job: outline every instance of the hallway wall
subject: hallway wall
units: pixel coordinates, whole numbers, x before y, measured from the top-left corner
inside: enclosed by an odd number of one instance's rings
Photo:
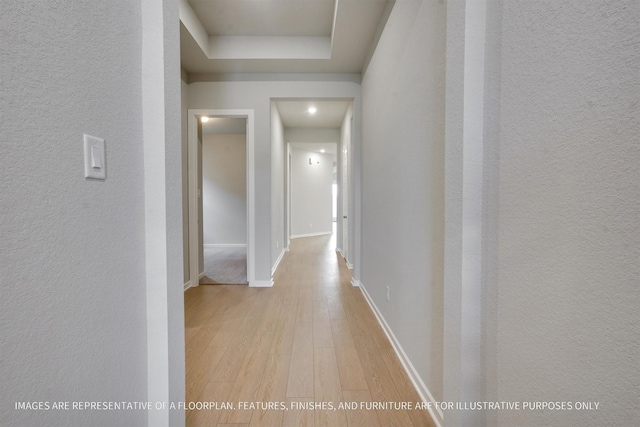
[[[277,268],[277,264],[283,255],[285,250],[288,246],[286,233],[285,186],[285,177],[286,159],[284,133],[284,129],[278,108],[275,102],[270,102],[271,126],[271,152],[272,156],[271,185],[271,210],[273,213],[271,220],[271,269]]]
[[[362,82],[363,99],[362,200],[362,284],[380,311],[424,384],[437,401],[443,401],[442,361],[443,348],[444,142],[444,102],[445,4],[429,1],[396,2]],[[385,295],[389,286],[389,302]]]
[[[640,419],[637,359],[640,354],[637,307],[640,296],[640,231],[638,227],[640,167],[639,67],[640,13],[636,2],[568,1],[487,1],[486,19],[482,8],[465,9],[465,2],[448,2],[446,14],[443,2],[427,0],[396,3],[363,81],[363,154],[362,284],[434,400],[458,400],[462,393],[493,401],[599,401],[598,411],[493,411],[446,415],[447,425],[481,424],[501,426],[520,425],[629,425]],[[460,248],[461,230],[473,239],[481,235],[481,276],[471,281],[482,285],[480,297],[472,306],[463,306],[458,289],[463,264],[443,264],[444,241],[458,260],[470,256]],[[472,229],[463,220],[462,186],[469,184],[461,174],[474,162],[482,167],[481,229]],[[467,49],[468,26],[486,25],[486,41],[483,46],[484,89],[466,92],[463,82],[479,83],[464,61],[474,57]],[[483,132],[483,158],[466,158],[461,150],[479,99]],[[481,312],[479,335],[468,336],[459,316],[471,312]],[[449,224],[457,223],[443,234],[443,202],[446,194]],[[446,104],[445,99],[444,36],[445,16],[447,20]],[[443,342],[455,343],[443,368]],[[462,360],[477,355],[477,373]],[[443,288],[454,297],[442,303]],[[474,349],[461,354],[463,347],[473,341]],[[443,165],[449,165],[444,183]]]
[[[202,189],[203,211],[203,245],[246,244],[247,240],[246,181],[246,134],[204,134],[202,149],[202,168],[203,178]]]
[[[500,56],[491,59],[500,63],[500,109],[490,114],[499,118],[498,139],[488,141],[499,155],[498,203],[489,211],[498,218],[497,257],[493,273],[497,278],[495,310],[487,321],[495,322],[496,334],[495,359],[497,400],[600,401],[598,411],[500,411],[495,425],[631,425],[639,422],[640,371],[637,366],[640,355],[640,316],[637,309],[640,303],[640,228],[638,218],[640,210],[640,105],[640,9],[636,0],[610,2],[577,0],[561,1],[502,1]]]
[[[3,2],[0,35],[2,41],[0,123],[0,237],[0,339],[1,357],[0,418],[5,426],[48,425],[117,425],[140,426],[147,425],[147,411],[35,411],[14,409],[15,401],[147,401],[147,310],[145,280],[145,210],[141,58],[142,38],[140,1],[90,1],[73,4],[54,0],[47,2]],[[106,139],[106,181],[94,181],[83,178],[83,132]]]
[[[183,279],[186,285],[190,279],[189,240],[189,196],[188,173],[188,76],[185,70],[181,70],[181,156],[182,178],[182,210],[183,232]]]

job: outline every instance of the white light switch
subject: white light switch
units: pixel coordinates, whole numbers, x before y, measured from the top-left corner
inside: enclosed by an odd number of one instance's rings
[[[91,154],[92,168],[95,169],[100,169],[102,166],[101,157],[102,159],[102,151],[99,147],[93,146],[91,148]]]
[[[99,138],[84,134],[83,136],[84,142],[85,177],[88,178],[104,180],[106,178],[105,155],[105,143],[104,139]]]

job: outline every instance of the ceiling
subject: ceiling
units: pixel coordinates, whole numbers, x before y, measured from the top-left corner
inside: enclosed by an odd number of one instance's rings
[[[313,36],[331,36],[335,0],[298,1],[230,0],[187,0],[210,36],[296,36],[300,35]],[[300,19],[306,16],[310,16],[315,19]]]
[[[181,0],[180,8],[181,30],[181,63],[186,72],[191,75],[217,76],[235,73],[304,73],[359,74],[365,69],[394,0]]]
[[[350,101],[346,100],[277,100],[276,104],[284,127],[295,128],[340,128],[343,122]],[[308,112],[309,107],[315,107],[317,111],[313,114]]]
[[[230,74],[245,73],[267,73],[360,74],[366,66],[395,0],[180,0],[181,36],[181,67],[191,76],[203,81],[223,79]],[[329,128],[340,128],[351,100],[280,100],[276,101],[284,127]],[[214,119],[203,126],[204,133],[243,133],[244,123],[227,119]],[[318,109],[315,115],[306,112],[311,104]]]
[[[284,128],[341,128],[346,113],[351,101],[349,100],[303,100],[275,100]],[[234,118],[210,117],[206,123],[202,123],[203,134],[241,134],[246,132],[246,119],[242,118]],[[317,111],[313,114],[309,114],[308,110],[311,106],[315,107]],[[323,147],[319,147],[318,151]]]

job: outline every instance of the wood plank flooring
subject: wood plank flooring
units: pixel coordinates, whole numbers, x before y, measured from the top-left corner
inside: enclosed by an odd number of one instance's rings
[[[216,402],[211,410],[198,407],[186,411],[186,426],[228,427],[351,426],[374,426],[429,427],[434,425],[427,410],[366,409],[359,402],[419,402],[419,397],[359,289],[351,285],[351,273],[334,249],[335,245],[329,236],[294,239],[275,274],[273,288],[255,288],[233,285],[203,285],[188,290],[185,295],[186,402]],[[357,402],[357,408],[338,408],[341,402]],[[284,406],[286,410],[265,406],[270,403]]]

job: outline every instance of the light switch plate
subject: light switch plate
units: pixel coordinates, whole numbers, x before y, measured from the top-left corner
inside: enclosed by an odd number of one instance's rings
[[[83,136],[84,142],[85,177],[93,179],[104,180],[106,179],[105,148],[105,140],[103,139],[84,134]]]

